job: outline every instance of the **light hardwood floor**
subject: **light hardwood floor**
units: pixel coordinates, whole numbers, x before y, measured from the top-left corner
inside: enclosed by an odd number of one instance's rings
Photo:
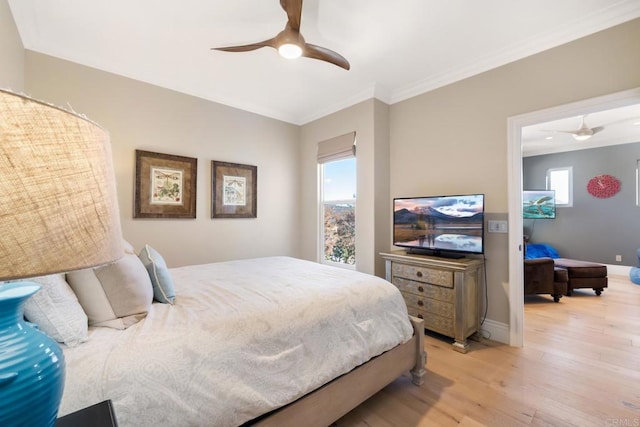
[[[553,303],[551,296],[527,296],[525,303],[525,347],[515,348],[488,340],[471,343],[470,352],[463,354],[453,351],[447,339],[427,335],[425,345],[428,354],[426,382],[421,388],[413,386],[408,377],[401,377],[337,422],[337,427],[384,426],[575,426],[640,427],[640,286],[632,284],[627,276],[609,276],[609,288],[599,297],[591,290],[576,290],[571,297],[563,297],[559,303]]]

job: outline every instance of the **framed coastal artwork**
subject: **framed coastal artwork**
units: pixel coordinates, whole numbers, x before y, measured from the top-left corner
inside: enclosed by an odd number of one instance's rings
[[[136,150],[136,170],[134,204],[134,218],[196,218],[196,193],[197,159],[195,158],[153,152],[140,150]]]
[[[247,165],[216,161],[212,161],[212,218],[257,218],[257,166]]]

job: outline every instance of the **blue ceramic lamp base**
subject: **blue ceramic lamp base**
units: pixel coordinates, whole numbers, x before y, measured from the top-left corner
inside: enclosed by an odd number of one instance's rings
[[[47,335],[26,323],[24,319],[24,305],[27,299],[41,288],[38,284],[26,281],[0,284],[0,426],[32,426],[36,427],[53,426],[56,422],[59,405],[63,394],[65,371],[63,354],[59,345]]]

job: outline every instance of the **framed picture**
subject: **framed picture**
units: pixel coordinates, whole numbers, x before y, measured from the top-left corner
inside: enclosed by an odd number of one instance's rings
[[[197,159],[188,157],[138,150],[136,150],[136,168],[134,214],[134,218],[196,218],[196,193]]]
[[[212,218],[257,218],[257,166],[246,165],[216,161],[212,161]]]

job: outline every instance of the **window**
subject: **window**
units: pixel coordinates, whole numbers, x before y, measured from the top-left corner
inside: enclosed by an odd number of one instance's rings
[[[547,170],[546,183],[546,188],[549,190],[555,190],[556,202],[557,206],[571,207],[573,204],[573,196],[572,167],[561,167],[559,168],[551,168]]]
[[[637,160],[636,173],[636,205],[640,207],[640,160]]]
[[[322,188],[321,219],[322,223],[321,232],[322,253],[321,258],[322,263],[337,263],[343,265],[355,266],[355,219],[356,197],[356,158],[351,158],[328,162],[321,164],[320,169]]]
[[[355,227],[356,215],[356,169],[355,146],[355,131],[347,134],[318,143],[318,155],[320,191],[319,218],[319,244],[320,262],[351,268],[355,269],[356,255],[356,232]]]

